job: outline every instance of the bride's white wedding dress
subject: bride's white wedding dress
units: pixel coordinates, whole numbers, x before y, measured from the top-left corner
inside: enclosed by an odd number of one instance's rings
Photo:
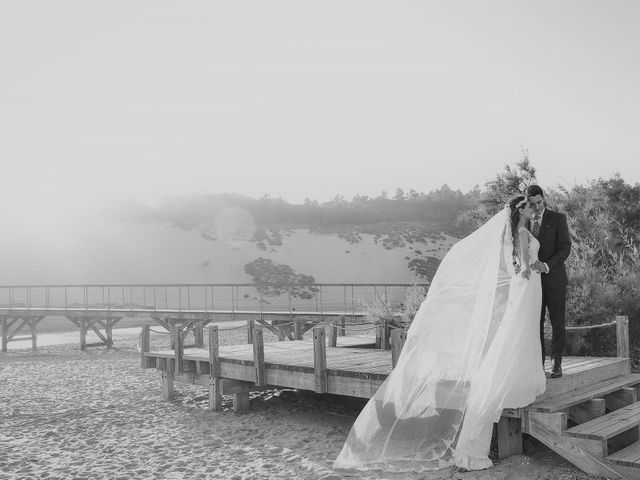
[[[539,341],[539,323],[541,303],[541,285],[539,274],[533,273],[528,280],[512,271],[513,246],[509,226],[509,211],[505,209],[471,235],[457,243],[444,258],[433,280],[428,293],[413,321],[396,367],[356,419],[343,448],[333,466],[337,468],[380,469],[390,471],[439,469],[454,464],[467,469],[482,469],[492,465],[488,457],[493,423],[499,420],[503,409],[528,406],[545,389],[546,381],[541,361],[541,347]],[[536,260],[539,243],[530,235],[529,259]]]
[[[456,444],[454,457],[456,465],[471,470],[487,468],[493,464],[488,456],[493,426],[500,418],[503,408],[518,408],[527,406],[539,395],[545,391],[546,379],[541,361],[541,347],[539,339],[539,327],[542,296],[540,274],[534,270],[528,280],[519,275],[513,276],[510,282],[509,294],[504,317],[477,372],[471,380],[471,386],[461,430]],[[528,234],[530,242],[529,247],[529,259],[538,259],[539,241],[525,229],[521,229]]]

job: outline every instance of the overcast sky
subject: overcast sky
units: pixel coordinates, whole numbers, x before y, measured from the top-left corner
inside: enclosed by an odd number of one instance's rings
[[[494,177],[505,165],[520,160],[522,146],[527,148],[543,185],[572,185],[619,172],[628,183],[640,183],[640,2],[632,0],[494,1],[264,1],[254,2],[174,1],[3,1],[0,5],[0,119],[1,201],[12,208],[51,208],[64,201],[86,205],[94,201],[129,197],[152,203],[165,194],[235,192],[257,197],[268,194],[298,203],[309,197],[324,201],[339,195],[393,193],[397,187],[428,191],[446,184],[465,191]]]

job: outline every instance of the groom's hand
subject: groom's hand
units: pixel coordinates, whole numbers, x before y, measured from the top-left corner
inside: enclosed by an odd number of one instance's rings
[[[546,271],[546,269],[544,265],[541,261],[538,260],[533,263],[530,268],[533,270],[543,273],[547,272]]]

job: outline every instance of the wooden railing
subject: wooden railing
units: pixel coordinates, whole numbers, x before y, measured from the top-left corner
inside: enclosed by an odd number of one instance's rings
[[[355,312],[361,309],[362,303],[378,301],[398,308],[407,303],[407,290],[415,285],[409,284],[339,284],[324,283],[299,285],[213,284],[152,284],[16,285],[0,286],[0,311],[56,310],[116,312],[162,312],[257,311],[293,311],[300,310],[318,312],[330,311]],[[427,284],[419,284],[415,287],[426,288]]]

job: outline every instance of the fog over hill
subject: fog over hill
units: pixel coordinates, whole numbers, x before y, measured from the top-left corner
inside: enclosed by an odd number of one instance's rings
[[[255,279],[246,272],[248,265],[261,258],[270,259],[273,265],[288,266],[294,273],[310,276],[320,283],[416,283],[430,280],[439,261],[457,239],[452,223],[444,222],[432,213],[433,221],[415,218],[418,204],[433,200],[416,194],[412,204],[409,200],[369,199],[347,202],[341,199],[327,205],[310,202],[304,205],[291,205],[281,200],[263,199],[257,200],[231,195],[178,198],[170,199],[154,209],[135,204],[111,210],[107,218],[76,219],[40,218],[26,220],[5,232],[0,239],[0,284],[116,283],[251,283]],[[394,215],[393,208],[379,208],[406,201],[402,215]]]

